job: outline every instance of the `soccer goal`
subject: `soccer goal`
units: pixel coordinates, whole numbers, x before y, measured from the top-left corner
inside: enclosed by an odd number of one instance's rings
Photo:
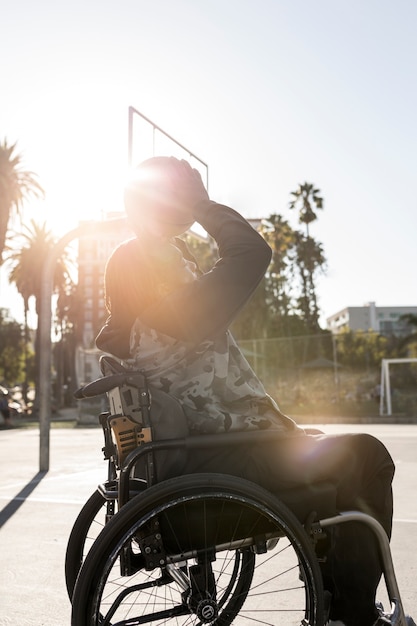
[[[392,401],[390,379],[390,365],[401,363],[417,363],[417,358],[399,358],[395,359],[382,359],[381,366],[381,378],[380,409],[380,415],[392,415]]]

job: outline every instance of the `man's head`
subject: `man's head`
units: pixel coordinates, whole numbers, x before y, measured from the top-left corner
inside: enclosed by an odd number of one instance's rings
[[[173,157],[153,157],[141,163],[136,169],[132,178],[125,187],[124,198],[126,212],[130,223],[135,233],[148,232],[158,237],[171,237],[184,232],[189,229],[194,221],[189,207],[185,206],[183,200],[181,170],[184,166],[184,162],[179,161]]]

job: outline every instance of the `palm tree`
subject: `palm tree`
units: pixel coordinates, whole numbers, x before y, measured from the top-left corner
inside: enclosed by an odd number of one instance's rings
[[[16,143],[9,146],[6,138],[0,144],[0,266],[2,263],[7,230],[10,218],[13,212],[20,216],[23,202],[30,197],[43,197],[44,191],[36,179],[36,175],[30,171],[26,171],[22,169],[22,156],[15,153]]]
[[[320,190],[310,183],[305,182],[304,184],[300,184],[297,190],[290,194],[295,197],[289,204],[289,208],[292,209],[299,208],[299,222],[306,225],[306,235],[309,236],[309,224],[317,219],[316,209],[323,209],[323,199],[320,195]]]
[[[273,317],[281,320],[281,325],[287,321],[291,312],[291,291],[292,287],[291,280],[292,265],[294,256],[293,251],[295,240],[295,232],[287,221],[281,215],[273,214],[262,223],[260,231],[263,236],[272,249],[272,259],[266,276],[267,282],[267,292],[268,306],[271,310]]]
[[[409,334],[402,340],[400,344],[400,348],[401,352],[405,353],[407,357],[411,358],[417,355],[417,315],[412,313],[409,313],[402,315],[400,319],[407,324],[410,329]]]
[[[326,261],[322,244],[316,241],[314,238],[297,233],[296,238],[296,261],[301,282],[301,294],[298,300],[298,307],[308,328],[309,332],[316,333],[319,329],[319,310],[315,282],[315,277],[318,271],[324,268]]]
[[[29,300],[32,295],[35,299],[35,310],[39,317],[40,311],[42,275],[45,262],[51,250],[55,245],[55,240],[51,232],[47,230],[45,223],[40,226],[32,219],[30,226],[25,226],[23,231],[20,235],[23,241],[22,246],[18,249],[10,250],[7,256],[7,262],[11,267],[9,274],[9,280],[16,285],[18,291],[22,296],[24,304],[25,337],[28,341],[28,329],[27,316],[29,309]],[[69,262],[68,257],[65,253],[57,259],[53,280],[54,292],[60,295],[65,294],[72,284],[69,272]],[[36,333],[35,344],[35,364],[39,364],[38,336]],[[40,368],[36,367],[36,372]]]
[[[301,295],[298,301],[301,312],[308,327],[311,332],[316,332],[319,328],[318,320],[319,314],[315,284],[315,273],[325,265],[325,258],[322,245],[310,236],[309,225],[317,219],[316,211],[323,208],[323,199],[320,194],[320,190],[310,183],[300,184],[296,191],[291,192],[293,198],[289,204],[290,209],[299,209],[299,224],[305,224],[306,228],[305,236],[299,233],[296,239],[296,253],[297,263],[301,280]]]

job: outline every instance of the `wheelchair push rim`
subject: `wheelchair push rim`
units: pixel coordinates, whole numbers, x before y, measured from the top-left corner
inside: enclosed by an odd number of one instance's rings
[[[213,474],[197,474],[177,478],[155,485],[126,504],[106,526],[87,555],[74,590],[72,624],[78,626],[127,626],[150,623],[160,625],[169,623],[185,625],[204,624],[228,625],[239,615],[243,623],[322,626],[323,612],[323,594],[320,571],[310,539],[294,515],[270,493],[243,479]]]

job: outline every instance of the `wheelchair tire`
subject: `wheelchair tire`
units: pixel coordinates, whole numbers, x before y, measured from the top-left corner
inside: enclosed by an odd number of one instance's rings
[[[68,540],[65,559],[65,576],[67,592],[71,601],[75,583],[82,564],[88,551],[103,528],[106,522],[106,517],[108,512],[107,507],[108,502],[99,490],[95,490],[83,506],[76,519],[73,526]],[[136,480],[132,484],[132,489],[136,492],[140,491],[140,481]]]
[[[90,497],[84,505],[77,518],[71,531],[67,546],[65,560],[65,577],[67,590],[69,598],[71,599],[78,574],[86,554],[94,541],[104,526],[105,522],[105,509],[106,501],[102,494],[97,489]]]
[[[139,624],[211,625],[228,626],[240,614],[245,624],[323,626],[323,591],[320,570],[310,539],[294,515],[276,497],[251,482],[230,476],[213,474],[194,474],[167,480],[148,489],[128,502],[108,523],[94,543],[86,557],[79,574],[73,594],[72,626],[103,626]]]

